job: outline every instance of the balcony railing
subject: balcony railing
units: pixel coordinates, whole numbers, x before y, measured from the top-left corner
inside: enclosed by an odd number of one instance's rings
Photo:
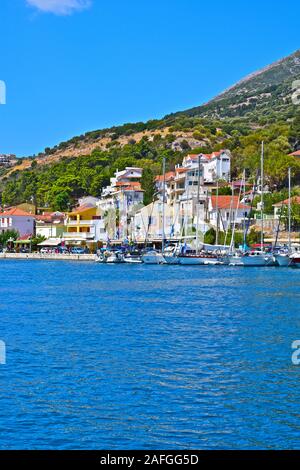
[[[72,226],[70,227],[79,226],[93,226],[97,223],[99,223],[99,218],[97,221],[97,219],[95,220],[79,220],[81,221],[74,220],[70,220],[67,222],[67,226]]]
[[[83,239],[81,240],[93,239],[95,235],[94,234],[93,232],[64,232],[63,234],[63,238],[68,239]]]

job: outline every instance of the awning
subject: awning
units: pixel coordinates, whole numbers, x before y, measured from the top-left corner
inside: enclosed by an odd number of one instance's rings
[[[62,240],[61,239],[57,239],[51,238],[53,239],[48,239],[38,244],[37,246],[43,247],[44,246],[48,247],[51,246],[57,246],[61,244],[62,242]]]

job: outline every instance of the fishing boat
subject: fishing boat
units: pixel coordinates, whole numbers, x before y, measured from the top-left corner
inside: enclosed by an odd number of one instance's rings
[[[162,253],[155,251],[154,249],[143,254],[141,258],[143,263],[151,265],[156,265],[163,264],[166,262]]]

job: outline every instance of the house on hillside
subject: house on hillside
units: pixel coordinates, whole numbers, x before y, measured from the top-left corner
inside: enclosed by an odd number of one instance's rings
[[[12,207],[7,209],[0,213],[0,232],[4,232],[10,230],[14,230],[18,232],[21,238],[22,237],[35,234],[35,219],[34,215],[16,207]]]
[[[288,155],[291,156],[300,158],[300,150],[298,150],[294,152]]]
[[[274,219],[279,219],[281,214],[282,208],[287,208],[289,204],[289,199],[286,199],[286,200],[278,202],[279,203],[273,204],[274,212]],[[291,205],[300,205],[300,196],[295,196],[291,198]]]
[[[208,211],[210,224],[216,229],[218,225],[221,231],[225,231],[233,227],[235,223],[236,228],[241,227],[245,219],[250,215],[251,207],[241,202],[240,201],[238,196],[229,196],[211,196],[209,200],[209,206]]]

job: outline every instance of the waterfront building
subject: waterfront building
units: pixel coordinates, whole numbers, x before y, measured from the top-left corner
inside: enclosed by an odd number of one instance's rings
[[[16,207],[12,207],[6,209],[0,213],[0,231],[3,232],[10,230],[14,230],[18,232],[21,237],[35,234],[35,219],[34,215],[30,213]]]
[[[76,207],[69,215],[68,213],[66,224],[66,230],[63,234],[63,238],[68,245],[75,244],[85,243],[87,244],[99,241],[106,241],[106,234],[104,221],[102,216],[100,215],[97,207],[91,204]]]
[[[59,212],[45,212],[42,214],[35,216],[36,224],[36,236],[46,237],[46,239],[53,238],[62,238],[65,230],[65,226],[66,214]]]
[[[110,181],[110,185],[103,189],[101,198],[97,205],[101,214],[105,220],[105,225],[108,239],[114,239],[123,240],[129,238],[132,231],[131,222],[132,218],[137,211],[143,206],[144,192],[141,187],[141,179],[143,171],[141,168],[133,167],[127,167],[122,171],[117,171]]]
[[[162,240],[163,232],[163,204],[161,200],[158,200],[138,210],[132,219],[132,230],[131,237],[133,241],[144,242],[158,241]],[[167,239],[173,238],[175,234],[173,228],[173,211],[171,206],[166,204],[165,207],[164,232]]]

